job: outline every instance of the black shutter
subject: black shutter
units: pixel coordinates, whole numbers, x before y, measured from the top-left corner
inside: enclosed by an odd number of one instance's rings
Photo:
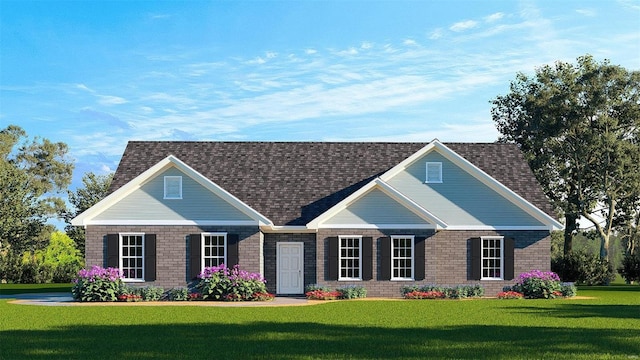
[[[373,280],[373,268],[372,270],[373,262],[373,253],[372,244],[373,240],[372,237],[362,237],[362,247],[361,251],[362,259],[361,267],[362,265],[362,280]]]
[[[338,280],[338,272],[339,250],[338,237],[328,237],[328,250],[327,254],[328,266],[326,273],[327,273],[327,280],[331,281],[332,280]]]
[[[482,275],[482,258],[481,253],[482,249],[481,238],[471,238],[471,280],[480,280]]]
[[[227,264],[226,264],[228,268],[232,268],[239,263],[239,234],[227,234],[227,244],[226,248],[227,252],[226,261],[227,259]]]
[[[414,242],[414,252],[415,250],[414,259],[414,280],[418,281],[426,279],[425,278],[425,237],[415,237]]]
[[[119,234],[108,234],[106,239],[107,243],[107,267],[119,268]]]
[[[190,257],[189,262],[190,268],[189,277],[194,280],[200,274],[202,266],[201,259],[201,234],[189,234],[189,243]]]
[[[515,243],[514,239],[510,238],[504,238],[504,247],[503,245],[504,253],[504,280],[512,280],[514,277],[514,253]]]
[[[145,234],[144,259],[144,277],[145,281],[156,281],[156,234]]]
[[[391,280],[391,237],[382,237],[380,243],[381,245],[379,250],[380,256],[380,276],[381,280]]]

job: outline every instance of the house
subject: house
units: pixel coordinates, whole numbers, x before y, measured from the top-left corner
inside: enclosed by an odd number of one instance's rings
[[[186,286],[205,266],[239,264],[243,270],[264,274],[269,291],[279,294],[302,294],[306,285],[315,283],[337,287],[354,284],[364,286],[370,296],[399,297],[401,286],[413,284],[435,284],[452,285],[482,283],[489,294],[498,292],[521,272],[535,269],[550,270],[550,231],[563,227],[554,217],[551,207],[518,148],[511,144],[487,143],[443,143],[436,140],[429,143],[232,142],[129,142],[114,177],[109,195],[73,220],[72,224],[86,228],[86,265],[114,266],[122,269],[128,282],[167,287]]]

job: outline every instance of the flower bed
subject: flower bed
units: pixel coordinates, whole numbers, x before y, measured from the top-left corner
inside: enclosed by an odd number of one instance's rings
[[[514,291],[504,291],[499,293],[498,292],[497,298],[500,299],[523,299],[524,297],[525,296],[521,293]]]
[[[415,290],[417,291],[412,291],[404,294],[404,298],[407,299],[444,299],[446,295],[442,292],[438,291],[419,291]]]
[[[522,294],[525,299],[550,299],[562,297],[574,297],[577,293],[577,289],[573,283],[562,283],[558,275],[553,272],[545,272],[538,270],[532,270],[532,271],[521,273],[513,286],[504,288],[505,292],[513,291]]]
[[[274,299],[272,296],[266,296],[267,292],[264,278],[259,273],[251,273],[240,269],[238,265],[230,269],[223,264],[215,267],[207,267],[198,275],[199,280],[195,287],[201,295],[203,300],[218,301],[262,301]]]

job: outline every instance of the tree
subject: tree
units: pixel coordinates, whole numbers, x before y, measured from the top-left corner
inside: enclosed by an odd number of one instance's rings
[[[103,175],[99,175],[89,172],[82,177],[83,186],[75,191],[68,191],[68,198],[70,203],[73,207],[73,210],[65,212],[63,217],[66,223],[65,230],[68,236],[75,241],[76,246],[83,256],[85,252],[85,233],[84,228],[71,225],[71,220],[94,205],[101,200],[107,195],[113,177],[113,173]]]
[[[589,55],[578,57],[576,65],[557,61],[553,66],[547,65],[536,69],[534,77],[519,73],[510,85],[510,93],[492,100],[492,117],[502,135],[499,141],[516,143],[523,151],[532,169],[547,195],[565,217],[565,253],[571,252],[571,238],[577,227],[577,221],[582,215],[592,223],[601,238],[600,257],[608,258],[609,240],[612,233],[616,215],[630,202],[624,200],[638,195],[640,191],[640,72],[627,70],[622,67],[610,64],[608,60],[598,63]],[[601,222],[596,215],[605,220]]]
[[[35,244],[48,218],[60,214],[64,208],[64,201],[57,195],[70,184],[74,164],[67,158],[67,145],[60,142],[56,143],[37,137],[29,140],[25,131],[18,126],[10,125],[0,131],[0,246],[19,254],[26,250],[35,250]]]

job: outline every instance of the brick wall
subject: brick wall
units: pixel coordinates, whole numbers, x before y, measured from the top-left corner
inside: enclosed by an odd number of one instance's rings
[[[143,283],[147,285],[160,286],[167,288],[185,286],[189,283],[189,234],[204,232],[225,232],[239,235],[239,264],[243,270],[262,273],[263,268],[261,243],[262,237],[257,226],[159,226],[88,226],[86,230],[86,266],[89,267],[93,265],[106,266],[106,235],[111,233],[140,232],[148,234],[156,234],[156,281]]]
[[[347,285],[358,285],[363,286],[367,289],[369,297],[399,297],[401,288],[406,285],[434,284],[449,285],[473,284],[480,283],[485,287],[487,296],[492,296],[498,293],[506,285],[510,285],[514,281],[481,281],[469,280],[471,272],[470,255],[470,238],[484,236],[503,236],[515,239],[514,263],[514,273],[516,277],[519,273],[535,269],[548,271],[550,267],[550,239],[548,231],[440,231],[436,233],[432,230],[408,230],[396,229],[390,230],[322,229],[318,231],[317,260],[317,283],[335,288]],[[328,248],[328,238],[340,235],[360,235],[373,237],[373,266],[374,272],[372,281],[328,281],[326,268],[328,260],[325,255]],[[380,281],[380,251],[378,251],[381,242],[380,238],[392,235],[408,235],[425,236],[425,280],[417,282],[413,281]]]

